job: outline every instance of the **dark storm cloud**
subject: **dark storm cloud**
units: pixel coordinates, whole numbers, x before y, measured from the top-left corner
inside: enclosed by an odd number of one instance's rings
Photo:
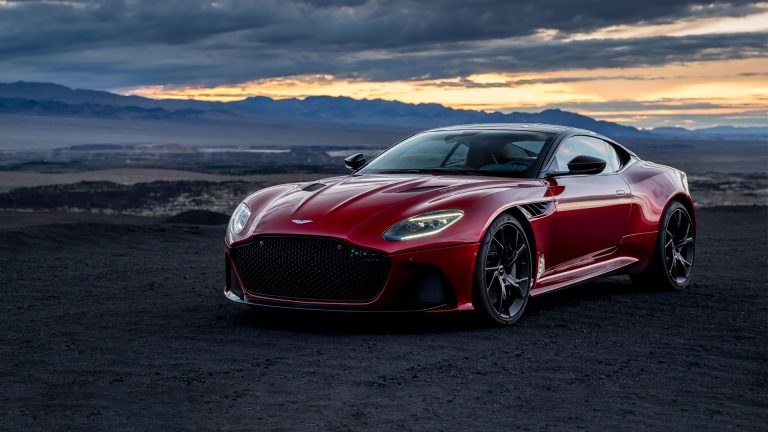
[[[375,78],[384,79],[388,77],[407,78],[409,73],[414,77],[437,78],[469,75],[475,73],[502,71],[549,71],[569,68],[588,69],[633,66],[652,66],[682,62],[763,57],[768,53],[768,40],[763,33],[744,33],[725,35],[707,35],[684,37],[657,37],[632,40],[591,40],[568,42],[549,42],[491,46],[465,46],[439,52],[419,54],[416,61],[408,55],[394,58],[359,62]]]
[[[709,5],[710,1],[680,1],[654,0],[641,2],[548,0],[530,1],[461,1],[335,0],[313,1],[287,0],[243,1],[229,0],[207,1],[172,0],[160,1],[16,1],[0,0],[0,80],[39,79],[85,86],[91,83],[105,88],[160,83],[233,83],[265,77],[327,72],[348,77],[364,77],[378,80],[451,77],[480,72],[516,71],[611,67],[662,64],[666,62],[766,56],[765,35],[698,36],[628,40],[564,42],[566,35],[622,24],[661,23],[701,16],[739,16],[756,10],[749,2],[739,1]],[[528,37],[544,29],[558,30],[557,38],[548,42]]]

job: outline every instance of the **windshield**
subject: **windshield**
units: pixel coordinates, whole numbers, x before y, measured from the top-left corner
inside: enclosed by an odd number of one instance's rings
[[[390,148],[361,169],[358,173],[437,173],[441,172],[530,178],[536,176],[535,168],[545,144],[553,135],[538,132],[522,131],[505,131],[453,130],[422,133],[410,138]]]

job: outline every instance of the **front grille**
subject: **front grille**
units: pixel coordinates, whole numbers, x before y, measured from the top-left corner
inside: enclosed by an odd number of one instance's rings
[[[372,300],[382,289],[389,274],[390,264],[388,257],[383,254],[351,246],[338,240],[316,237],[270,236],[262,236],[245,245],[233,248],[230,253],[233,262],[246,290],[252,294],[278,298],[321,301],[363,302]]]

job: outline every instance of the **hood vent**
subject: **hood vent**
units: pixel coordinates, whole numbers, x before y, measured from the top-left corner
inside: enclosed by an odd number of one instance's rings
[[[315,191],[324,187],[325,187],[325,185],[321,183],[314,183],[307,186],[302,189],[304,191],[309,191],[307,192]]]
[[[519,207],[528,219],[533,219],[545,215],[549,210],[553,202],[547,201],[543,202],[538,202],[520,205]]]
[[[442,186],[438,185],[439,186],[428,186],[418,187],[398,192],[401,193],[414,193],[427,191],[442,188],[446,186]]]

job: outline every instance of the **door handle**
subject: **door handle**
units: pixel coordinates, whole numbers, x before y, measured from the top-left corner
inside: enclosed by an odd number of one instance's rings
[[[624,190],[616,190],[616,195],[621,197],[626,195],[626,191]]]

